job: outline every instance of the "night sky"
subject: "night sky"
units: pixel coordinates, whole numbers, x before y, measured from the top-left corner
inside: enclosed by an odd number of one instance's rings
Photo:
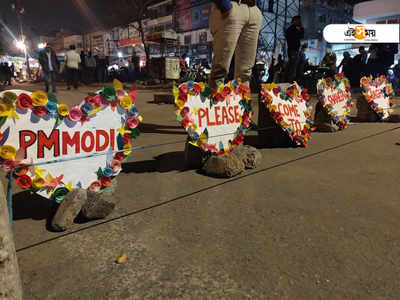
[[[106,7],[112,5],[112,0],[23,0],[19,0],[25,11],[22,18],[24,26],[27,30],[36,35],[45,34],[53,34],[61,28],[69,29],[77,33],[86,32],[102,26],[103,20],[108,11]],[[12,30],[13,32],[17,31],[16,13],[11,8],[11,4],[16,0],[0,0],[0,16]]]

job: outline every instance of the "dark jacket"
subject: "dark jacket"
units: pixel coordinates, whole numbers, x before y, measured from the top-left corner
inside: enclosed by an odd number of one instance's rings
[[[232,5],[231,0],[212,0],[212,2],[216,4],[216,6],[220,9],[223,14],[231,9],[232,9]],[[262,6],[262,0],[257,0],[257,5],[260,10]]]
[[[49,65],[48,56],[46,52],[46,48],[39,53],[39,62],[42,67],[44,72],[47,73],[51,70],[49,70]],[[58,72],[59,70],[59,63],[56,56],[55,52],[51,48],[51,54],[50,58],[51,60],[51,64],[53,68],[53,71]]]
[[[298,51],[300,47],[300,42],[304,37],[304,28],[293,24],[287,28],[285,32],[285,36],[287,41],[288,49],[289,50],[294,50]]]

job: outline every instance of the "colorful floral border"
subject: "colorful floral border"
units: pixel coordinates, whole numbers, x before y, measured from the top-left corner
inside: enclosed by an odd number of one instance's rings
[[[345,77],[343,73],[335,74],[334,80],[330,77],[325,79],[320,79],[317,85],[317,95],[319,100],[323,107],[324,107],[334,123],[340,128],[338,129],[343,129],[348,128],[348,124],[350,121],[350,110],[353,105],[352,102],[349,80]],[[340,116],[333,110],[333,106],[325,99],[324,93],[323,93],[325,89],[329,89],[336,90],[340,92],[344,92],[339,88],[342,83],[344,84],[345,90],[349,96],[349,98],[346,102],[344,115]]]
[[[295,82],[288,87],[285,93],[275,83],[267,84],[263,84],[261,92],[264,104],[269,111],[272,118],[273,118],[277,125],[281,126],[282,128],[295,143],[299,146],[306,147],[308,142],[311,137],[313,122],[311,111],[312,111],[311,97],[308,93],[307,89],[303,89]],[[272,93],[276,96],[280,95],[280,99],[287,101],[292,102],[294,96],[299,96],[305,101],[308,111],[304,112],[307,119],[301,132],[299,135],[294,128],[284,121],[283,117],[276,106],[271,103],[273,102],[272,95],[269,93]]]
[[[392,87],[391,83],[389,83],[384,75],[382,75],[374,79],[372,76],[367,77],[365,76],[360,79],[360,85],[362,93],[365,99],[378,116],[381,121],[384,117],[383,109],[379,105],[379,104],[369,99],[368,90],[372,83],[376,88],[383,84],[386,85],[382,89],[383,95],[387,98],[389,98],[389,104],[390,108],[388,111],[389,117],[393,112],[392,106],[393,107],[395,103],[393,99],[395,95]]]
[[[250,120],[252,116],[252,109],[251,104],[250,89],[239,81],[241,80],[234,80],[224,85],[220,85],[217,90],[212,89],[202,82],[198,83],[191,81],[181,84],[178,88],[174,85],[173,92],[177,109],[176,111],[177,119],[189,134],[190,143],[213,155],[221,155],[225,153],[230,153],[236,147],[242,143],[250,125]],[[186,105],[192,99],[191,95],[201,95],[204,99],[209,98],[211,106],[219,102],[229,101],[231,93],[232,94],[241,96],[240,104],[244,110],[244,114],[240,118],[240,125],[234,134],[234,139],[230,143],[230,148],[224,148],[222,144],[217,145],[208,143],[208,132],[206,128],[200,135],[197,132],[198,127],[193,118],[193,114]]]
[[[138,89],[135,85],[128,94],[123,89],[123,84],[115,79],[112,86],[106,86],[97,94],[92,94],[87,97],[78,105],[70,108],[65,104],[58,104],[55,95],[41,91],[36,91],[30,95],[23,93],[18,96],[10,91],[5,91],[0,99],[0,128],[4,125],[8,118],[19,119],[19,110],[25,111],[30,110],[39,117],[49,116],[56,119],[57,126],[67,120],[71,122],[81,122],[81,125],[91,120],[100,111],[109,106],[114,110],[118,106],[122,109],[127,111],[127,117],[121,128],[117,129],[119,133],[117,139],[119,150],[132,148],[132,139],[137,138],[140,134],[138,127],[142,119],[135,104]],[[5,144],[9,134],[9,128],[0,133],[0,164],[8,174],[16,180],[17,185],[23,189],[27,189],[33,192],[39,192],[46,191],[59,204],[73,187],[71,181],[66,184],[62,181],[64,174],[54,177],[49,173],[45,176],[46,169],[29,166],[32,162],[23,161],[23,151],[17,150],[12,146]],[[126,161],[132,151],[128,150],[124,152],[117,152],[107,159],[108,165],[104,168],[99,168],[97,175],[98,179],[90,185],[89,190],[100,193],[110,186],[111,182],[120,172],[122,162]],[[29,177],[28,172],[33,174]]]

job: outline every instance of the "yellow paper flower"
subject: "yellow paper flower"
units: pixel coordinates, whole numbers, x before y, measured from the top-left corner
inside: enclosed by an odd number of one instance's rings
[[[5,104],[0,104],[0,116],[2,117],[7,115],[8,108],[7,107]]]
[[[16,153],[16,149],[14,147],[7,145],[5,145],[0,147],[0,157],[6,160],[14,160],[15,158]]]
[[[1,98],[4,103],[9,106],[13,106],[16,101],[18,97],[15,93],[9,91],[5,91],[7,92],[4,92],[2,98]]]
[[[59,115],[64,117],[68,115],[69,111],[69,109],[68,105],[64,104],[59,104],[58,107],[58,111]]]
[[[195,123],[192,123],[192,127],[194,131],[197,131],[198,127]]]
[[[199,82],[198,84],[200,87],[202,91],[205,87],[205,83],[203,82]]]
[[[132,106],[132,100],[130,96],[124,96],[120,101],[120,106],[123,108],[127,110],[131,108]]]
[[[113,81],[113,86],[115,90],[123,90],[123,85],[119,80],[115,79]]]
[[[207,136],[205,134],[201,134],[199,137],[199,142],[204,143],[208,142],[207,141]]]
[[[140,121],[138,122],[142,122],[143,121],[143,117],[140,115],[136,118]]]
[[[185,102],[181,100],[177,100],[176,102],[175,100],[176,105],[179,109],[183,109],[185,105]]]
[[[131,144],[127,144],[123,146],[123,149],[128,149],[132,148],[132,145]],[[130,150],[126,151],[125,150],[124,155],[126,155],[127,156],[131,154],[132,151]]]
[[[33,93],[32,92],[31,99],[32,97],[32,102],[33,106],[45,106],[48,102],[48,98],[46,93],[42,91],[37,91]]]
[[[45,181],[42,177],[38,176],[37,176],[33,179],[32,183],[32,187],[35,189],[39,189],[44,185]]]

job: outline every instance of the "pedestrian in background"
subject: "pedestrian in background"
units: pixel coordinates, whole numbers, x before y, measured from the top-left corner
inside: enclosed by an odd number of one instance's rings
[[[96,59],[92,56],[92,52],[89,52],[87,58],[86,56],[86,61],[85,63],[87,71],[88,77],[87,83],[90,84],[94,82],[95,80],[95,79]]]
[[[296,80],[297,82],[303,85],[304,83],[304,75],[306,66],[308,61],[305,52],[308,48],[308,44],[303,44],[300,51],[298,55],[298,58],[296,63],[297,67],[296,72]]]
[[[352,76],[353,60],[349,52],[345,51],[343,54],[343,58],[341,62],[338,67],[338,70],[339,72],[341,67],[342,68],[342,72],[346,78],[348,78],[351,83],[353,81]]]
[[[321,65],[326,67],[329,69],[326,76],[334,78],[333,77],[337,71],[336,62],[337,64],[337,59],[336,55],[332,50],[331,48],[327,48],[326,53],[322,61],[321,60]]]
[[[352,77],[351,86],[355,88],[360,88],[360,80],[363,76],[367,75],[367,71],[366,67],[367,59],[368,55],[364,47],[365,46],[360,46],[359,49],[359,54],[358,54],[354,57],[352,62],[353,64]]]
[[[223,83],[228,73],[233,54],[235,53],[235,66],[234,77],[242,80],[243,84],[249,86],[252,69],[255,63],[258,38],[259,33],[262,23],[262,14],[260,10],[262,4],[262,0],[212,0],[211,13],[209,19],[209,25],[210,31],[213,37],[213,46],[214,54],[210,79],[209,84],[211,88],[216,88]]]
[[[49,88],[51,85],[52,92],[56,94],[56,77],[59,70],[59,63],[57,59],[56,55],[50,44],[47,44],[46,48],[39,53],[39,62],[42,68],[45,82],[46,92],[49,92]]]
[[[79,69],[79,79],[81,83],[86,84],[87,84],[86,63],[86,56],[84,51],[82,50],[80,54],[81,64],[80,62]]]
[[[287,42],[289,62],[288,60],[288,67],[285,73],[285,79],[287,82],[291,82],[295,79],[297,68],[298,57],[300,46],[300,42],[304,37],[304,28],[302,25],[300,16],[296,16],[292,18],[291,25],[286,29],[285,33],[285,37]]]
[[[76,89],[78,88],[79,68],[79,64],[81,63],[81,59],[79,54],[75,51],[75,45],[70,45],[70,50],[66,53],[65,58],[66,71],[67,79],[67,89],[69,90],[71,86],[71,85]]]

